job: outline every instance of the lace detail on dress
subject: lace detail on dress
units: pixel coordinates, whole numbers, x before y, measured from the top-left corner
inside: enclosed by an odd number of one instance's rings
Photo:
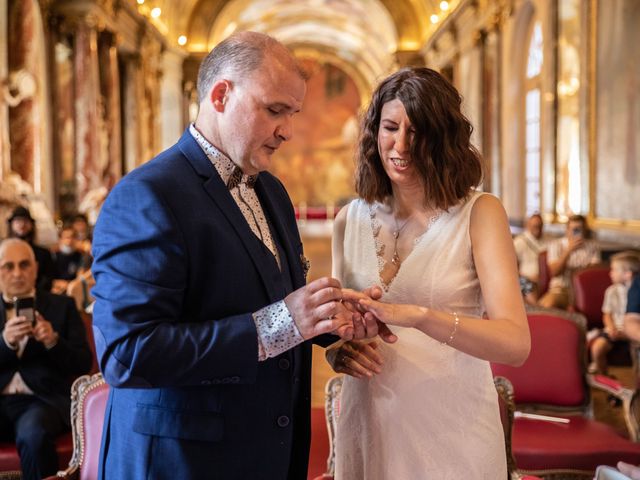
[[[369,205],[369,213],[371,224],[371,228],[374,240],[380,282],[383,289],[387,293],[393,281],[397,276],[402,266],[402,261],[395,272],[388,282],[385,282],[382,275],[383,271],[388,263],[393,263],[393,261],[387,262],[384,257],[385,249],[386,245],[379,240],[379,235],[382,225],[376,215],[380,205],[379,203],[374,203]],[[425,235],[443,214],[444,210],[438,210],[429,220],[424,231],[413,240],[413,245],[412,249],[416,247]]]

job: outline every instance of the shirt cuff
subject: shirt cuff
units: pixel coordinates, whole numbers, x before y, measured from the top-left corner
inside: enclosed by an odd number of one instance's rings
[[[261,361],[274,357],[306,341],[301,335],[283,299],[282,300],[253,313],[253,317],[256,327],[258,335],[258,360]]]

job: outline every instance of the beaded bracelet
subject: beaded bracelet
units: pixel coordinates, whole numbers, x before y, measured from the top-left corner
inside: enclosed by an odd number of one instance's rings
[[[459,324],[460,321],[457,313],[453,311],[452,315],[454,316],[454,324],[453,329],[448,339],[448,340],[441,342],[440,341],[441,345],[445,345],[449,346],[453,340],[457,331]]]

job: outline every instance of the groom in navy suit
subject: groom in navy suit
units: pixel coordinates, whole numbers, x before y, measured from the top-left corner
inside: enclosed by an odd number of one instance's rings
[[[306,264],[291,202],[282,184],[267,171],[274,151],[292,136],[292,117],[300,111],[306,88],[305,77],[288,50],[273,38],[253,32],[241,32],[221,42],[203,61],[198,75],[199,115],[174,146],[124,178],[113,190],[103,206],[94,234],[94,333],[101,369],[111,388],[106,411],[100,467],[100,479],[306,479],[310,438],[310,339],[333,331],[348,339],[362,329],[351,322],[359,318],[344,307],[339,281],[324,277],[305,286]],[[378,331],[369,318],[366,331],[371,335]]]

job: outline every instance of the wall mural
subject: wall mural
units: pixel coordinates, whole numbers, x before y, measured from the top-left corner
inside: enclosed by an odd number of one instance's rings
[[[274,157],[271,171],[283,181],[295,206],[303,202],[310,206],[324,206],[328,204],[342,205],[354,196],[354,151],[357,139],[360,98],[355,83],[344,71],[330,64],[321,64],[313,60],[304,60],[305,69],[311,72],[311,76],[307,83],[307,91],[302,111],[294,119],[294,134],[292,140],[283,144]]]

